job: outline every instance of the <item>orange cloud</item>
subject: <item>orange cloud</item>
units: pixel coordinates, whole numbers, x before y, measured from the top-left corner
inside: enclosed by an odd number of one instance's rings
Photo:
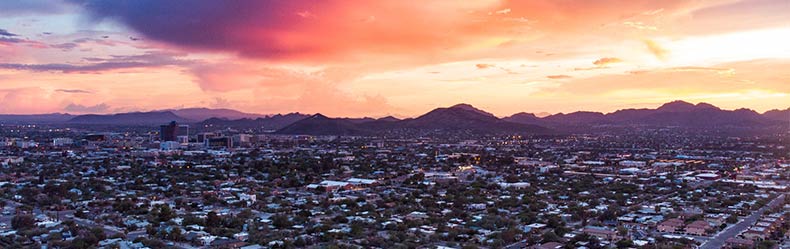
[[[484,64],[480,63],[482,64],[477,64],[475,65],[477,69],[485,69],[496,66],[492,64]]]
[[[661,60],[665,60],[667,55],[669,51],[665,49],[656,42],[652,40],[647,39],[643,41],[645,45],[649,51],[651,53],[657,58]]]
[[[567,79],[572,78],[571,76],[567,75],[550,75],[545,77],[548,77],[546,78],[553,79]]]
[[[612,57],[603,57],[605,58],[601,58],[593,62],[594,65],[601,67],[616,63],[622,62],[622,60],[618,58]]]

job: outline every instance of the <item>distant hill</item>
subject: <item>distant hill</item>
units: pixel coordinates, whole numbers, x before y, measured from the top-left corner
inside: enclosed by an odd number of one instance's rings
[[[194,121],[178,116],[170,111],[157,111],[153,112],[137,112],[101,115],[94,114],[82,115],[76,116],[66,122],[76,124],[92,124],[115,125],[140,125],[161,124],[165,124],[169,122],[174,121],[181,123],[189,123]]]
[[[347,119],[337,119],[329,118],[321,114],[316,114],[307,118],[300,120],[277,131],[277,133],[284,134],[313,135],[364,135],[371,134],[372,131],[359,127],[357,123]]]
[[[541,119],[554,123],[573,124],[577,124],[581,123],[585,124],[590,123],[595,123],[602,122],[606,117],[604,113],[596,112],[580,111],[566,114],[561,113],[548,116]]]
[[[771,120],[790,122],[790,108],[783,110],[773,109],[775,110],[770,110],[764,113],[763,116],[764,117]]]
[[[566,114],[556,114],[542,118],[530,117],[520,113],[504,119],[514,122],[529,124],[539,124],[557,128],[572,126],[615,125],[615,126],[632,125],[665,127],[672,126],[693,129],[702,129],[730,127],[757,128],[776,124],[776,118],[782,116],[781,111],[772,112],[762,115],[750,109],[724,110],[710,104],[704,103],[693,104],[683,101],[674,101],[662,105],[655,109],[625,109],[606,114],[598,112],[577,112]]]
[[[211,118],[199,123],[203,126],[214,126],[223,127],[244,128],[261,129],[270,130],[279,130],[300,120],[310,117],[310,115],[298,113],[290,113],[283,115],[279,114],[266,117],[262,117],[254,119],[246,118],[232,120],[221,118]]]
[[[462,104],[457,104],[446,109],[456,109],[468,111],[473,112],[479,114],[483,116],[495,117],[495,115],[477,108],[469,104],[461,103]]]
[[[489,113],[478,109],[466,104],[461,104],[446,108],[438,108],[414,119],[408,119],[400,122],[403,127],[419,129],[452,130],[466,130],[483,133],[521,132],[526,133],[544,133],[549,132],[549,129],[535,125],[515,123],[500,119]]]
[[[184,108],[186,109],[164,110],[167,111],[171,111],[176,115],[190,120],[201,121],[206,120],[210,118],[220,118],[229,119],[233,120],[246,118],[253,119],[266,117],[266,115],[247,113],[235,110],[229,109],[221,109],[199,108]]]
[[[401,120],[392,116],[388,116],[386,117],[380,118],[375,121],[393,122],[399,121]]]
[[[342,118],[331,118],[321,115],[315,115],[310,118],[299,121],[276,132],[283,134],[328,135],[359,135],[372,134],[395,130],[409,129],[413,130],[453,132],[458,131],[465,131],[477,133],[550,133],[551,130],[541,126],[513,123],[498,118],[491,114],[468,105],[463,104],[445,108],[438,108],[416,118],[400,120],[392,118],[384,118],[376,120],[369,119],[365,121]]]
[[[520,112],[508,117],[502,119],[511,122],[524,124],[545,125],[546,121],[532,113]]]
[[[22,115],[14,115],[12,114],[0,115],[0,123],[13,123],[17,124],[22,123],[60,123],[65,122],[73,118],[74,115],[58,113],[54,113],[52,114],[44,114]]]
[[[695,105],[691,103],[683,101],[677,100],[670,102],[666,103],[654,110],[660,112],[688,112],[706,110],[719,110],[721,109],[710,104],[702,102]]]

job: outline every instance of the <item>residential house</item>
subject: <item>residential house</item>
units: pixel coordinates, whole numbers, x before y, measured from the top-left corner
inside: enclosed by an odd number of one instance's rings
[[[659,223],[658,227],[657,225],[657,230],[660,232],[664,232],[673,233],[679,231],[683,227],[684,223],[682,220],[675,218],[671,219],[669,219],[663,222]]]
[[[685,232],[688,234],[696,235],[701,236],[707,235],[709,229],[710,230],[711,229],[711,225],[706,221],[700,220],[698,220],[693,222],[685,227]]]

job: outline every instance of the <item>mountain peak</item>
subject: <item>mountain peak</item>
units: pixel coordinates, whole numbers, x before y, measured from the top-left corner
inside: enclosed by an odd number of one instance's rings
[[[508,117],[503,118],[503,120],[516,123],[527,124],[541,124],[545,123],[541,118],[532,113],[523,112],[519,112]]]
[[[329,119],[328,117],[320,113],[317,113],[311,116],[310,117],[310,118],[315,119]]]
[[[516,117],[533,118],[539,118],[538,116],[533,113],[522,112],[516,113],[509,117]]]
[[[666,103],[656,109],[657,111],[668,112],[686,112],[707,109],[720,109],[712,104],[701,102],[695,105],[691,103],[685,101],[679,100]]]
[[[692,109],[696,106],[694,104],[684,101],[680,100],[677,100],[663,104],[656,110],[663,111],[677,112],[680,111],[687,111]]]
[[[703,102],[699,102],[695,107],[698,109],[719,109],[719,108],[711,104]]]
[[[488,116],[495,117],[494,115],[490,113],[477,108],[469,104],[464,103],[460,103],[450,107],[447,109],[460,109],[462,110],[475,112],[481,114]]]
[[[385,116],[387,117],[383,117],[376,120],[383,121],[393,122],[395,121],[399,121],[401,120],[397,118],[392,116]]]
[[[366,134],[370,131],[357,127],[356,123],[352,122],[346,118],[329,118],[319,113],[318,113],[306,118],[295,122],[277,131],[277,133],[282,134],[309,135],[357,135]]]
[[[470,104],[464,103],[460,103],[455,105],[454,105],[449,108],[456,108],[473,109],[477,109]]]

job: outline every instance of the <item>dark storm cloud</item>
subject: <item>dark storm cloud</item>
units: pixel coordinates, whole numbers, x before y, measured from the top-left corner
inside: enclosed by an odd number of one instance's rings
[[[0,37],[0,43],[20,43],[26,41],[21,39],[16,38],[6,37]]]
[[[0,36],[12,37],[17,36],[19,35],[10,32],[4,29],[0,29]]]
[[[304,23],[306,18],[296,14],[310,9],[314,6],[325,3],[299,0],[281,1],[262,0],[258,1],[175,0],[162,1],[158,0],[68,0],[89,11],[96,20],[109,19],[118,21],[141,33],[147,38],[187,47],[204,49],[223,50],[264,57],[277,57],[289,51],[288,45],[278,43],[274,37],[275,33],[286,31],[293,27]]]

